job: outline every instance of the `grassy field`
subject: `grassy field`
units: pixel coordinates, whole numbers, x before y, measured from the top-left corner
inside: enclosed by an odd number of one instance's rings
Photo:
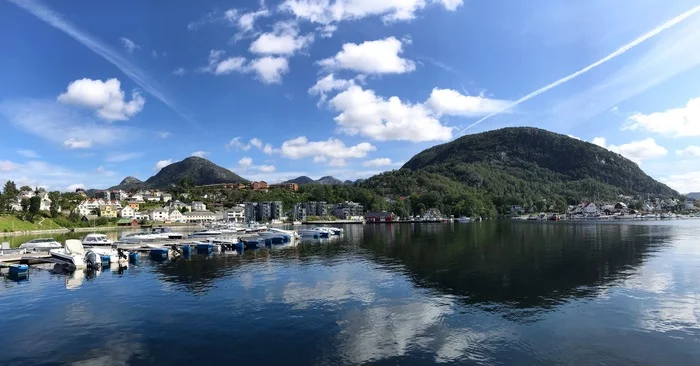
[[[51,219],[49,218],[40,219],[42,218],[37,218],[34,223],[27,221],[21,220],[14,216],[10,215],[2,215],[0,218],[0,232],[23,231],[32,230],[53,229],[57,229],[62,227],[58,225]],[[41,225],[38,224],[41,222]]]

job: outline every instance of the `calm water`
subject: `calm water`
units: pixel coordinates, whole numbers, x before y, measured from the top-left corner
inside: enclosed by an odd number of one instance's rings
[[[16,282],[0,278],[0,365],[61,364],[243,364],[328,365],[368,363],[394,365],[435,364],[573,364],[700,365],[700,220],[666,222],[618,224],[504,222],[377,226],[347,226],[343,239],[327,244],[306,243],[294,248],[263,250],[238,255],[199,256],[161,263],[144,260],[122,272],[106,271],[96,277],[81,272],[71,277],[48,269],[32,269],[28,281]]]

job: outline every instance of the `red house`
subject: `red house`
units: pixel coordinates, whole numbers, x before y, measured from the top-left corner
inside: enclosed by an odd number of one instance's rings
[[[369,212],[365,214],[365,223],[390,223],[396,221],[396,215],[392,212],[388,212]]]

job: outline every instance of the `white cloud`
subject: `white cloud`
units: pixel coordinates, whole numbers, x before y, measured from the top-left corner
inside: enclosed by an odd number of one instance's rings
[[[17,151],[18,154],[23,156],[27,158],[38,158],[40,157],[39,154],[32,150],[22,149]]]
[[[258,18],[270,16],[271,12],[266,7],[263,0],[261,3],[261,9],[249,12],[242,12],[237,9],[230,9],[224,12],[224,18],[229,24],[233,25],[239,29],[239,32],[235,35],[234,40],[238,41],[252,35],[256,34],[255,29],[255,23]]]
[[[276,152],[276,148],[275,150],[269,143],[267,144],[265,144],[265,145],[262,150],[263,150],[264,153],[270,155],[275,152]]]
[[[257,149],[262,149],[263,145],[263,143],[260,139],[256,138],[254,138],[250,140],[250,144],[253,146],[259,148]]]
[[[648,114],[637,113],[629,117],[623,129],[634,130],[641,129],[647,131],[675,137],[689,137],[700,136],[700,97],[691,99],[688,101],[685,107],[670,109],[665,111]]]
[[[352,158],[364,158],[368,152],[376,150],[374,146],[366,142],[361,143],[353,146],[347,146],[341,141],[337,139],[331,138],[325,141],[309,141],[306,137],[302,136],[284,142],[280,150],[281,156],[292,159],[298,159],[312,157],[314,162],[324,162],[328,161],[331,166],[340,166],[345,165],[345,159]]]
[[[105,158],[105,162],[111,163],[122,162],[134,159],[142,156],[143,154],[139,152],[130,152],[128,153],[118,153],[109,155]]]
[[[592,141],[595,144],[617,153],[639,164],[645,160],[666,156],[668,154],[668,150],[657,144],[653,138],[649,138],[639,141],[634,141],[627,144],[619,145],[620,146],[612,145],[606,146],[606,139],[601,137],[597,137]]]
[[[271,165],[261,165],[256,167],[259,171],[266,173],[271,173],[276,171],[276,167]]]
[[[85,33],[68,22],[59,14],[37,2],[29,1],[9,0],[13,3],[53,27],[63,32],[115,66],[137,84],[147,92],[162,102],[184,119],[196,125],[196,123],[188,114],[181,111],[174,101],[167,96],[162,87],[145,72],[125,58],[118,52],[108,45],[104,44],[89,34]]]
[[[145,103],[144,98],[136,91],[132,92],[131,100],[127,102],[124,93],[121,89],[120,81],[115,78],[109,79],[106,81],[85,78],[71,82],[68,86],[66,92],[59,95],[57,100],[63,103],[72,104],[87,107],[96,110],[97,115],[104,119],[109,121],[122,120],[126,120],[138,113],[142,110]]]
[[[700,192],[700,171],[691,172],[682,174],[671,175],[667,177],[660,179],[663,183],[676,190],[681,193]]]
[[[498,111],[506,107],[511,101],[504,100],[490,99],[483,96],[467,96],[463,95],[457,91],[450,89],[444,89],[434,88],[429,98],[426,103],[429,107],[439,115],[441,114],[463,116],[471,117],[484,115]]]
[[[341,131],[351,135],[360,134],[380,141],[391,140],[405,140],[417,142],[449,140],[452,136],[452,128],[445,126],[422,104],[403,103],[398,97],[394,96],[386,100],[375,95],[374,90],[365,90],[359,86],[353,85],[330,100],[328,104],[340,113],[335,119]]]
[[[462,0],[340,0],[286,0],[279,6],[282,11],[290,12],[298,18],[304,19],[314,23],[327,24],[349,20],[355,20],[373,16],[382,16],[383,22],[407,21],[416,18],[415,12],[424,8],[430,3],[439,4],[449,10],[454,10],[461,4]]]
[[[379,167],[392,165],[392,160],[389,158],[376,158],[378,159],[369,160],[362,163],[363,166],[368,167]]]
[[[73,192],[77,189],[85,189],[85,185],[82,183],[73,183],[75,184],[70,184],[70,185],[66,187],[66,191]]]
[[[8,160],[3,160],[5,161],[0,161],[0,171],[5,172],[13,171],[18,169],[19,166],[16,164]]]
[[[75,138],[71,138],[63,142],[63,146],[69,149],[84,149],[89,148],[93,145],[91,140],[80,140]]]
[[[368,74],[388,74],[393,73],[397,74],[410,72],[415,70],[415,62],[398,56],[403,52],[403,46],[401,41],[392,36],[385,39],[372,41],[367,41],[360,44],[347,43],[342,46],[342,50],[332,57],[318,61],[319,66],[332,70],[345,69]]]
[[[52,101],[34,100],[5,100],[0,103],[0,115],[4,116],[6,120],[30,133],[57,144],[69,147],[87,148],[93,143],[97,146],[104,147],[114,145],[120,142],[123,136],[138,136],[140,131],[132,127],[101,123],[99,124],[76,113],[70,108]]]
[[[179,67],[173,71],[173,74],[179,76],[183,76],[186,72],[186,71],[183,67]]]
[[[331,73],[323,78],[318,80],[316,84],[307,91],[311,95],[315,95],[319,96],[321,103],[325,102],[328,93],[337,90],[344,90],[355,84],[354,83],[354,80],[336,79],[333,73]]]
[[[290,56],[297,52],[309,46],[314,40],[313,34],[309,34],[305,36],[300,36],[298,28],[295,22],[282,21],[275,24],[272,32],[264,33],[259,36],[249,47],[250,52],[257,54],[270,55],[277,55]]]
[[[135,49],[136,50],[142,48],[137,44],[131,40],[125,37],[121,37],[120,40],[121,43],[124,48],[128,53],[133,53]]]
[[[105,176],[112,177],[116,175],[117,173],[117,172],[105,169],[103,166],[99,166],[96,170],[97,173]]]
[[[90,187],[107,187],[113,184],[113,177],[103,174],[96,174],[96,170],[90,169],[87,171],[77,171],[58,165],[36,160],[32,160],[21,164],[16,164],[16,169],[3,172],[3,179],[15,181],[18,186],[24,185],[28,185],[32,187],[43,187],[48,190],[70,190],[74,191],[75,187],[79,187],[84,188],[86,185]],[[74,182],[84,182],[78,185]]]
[[[221,60],[226,51],[213,49],[209,51],[208,61],[208,65],[198,69],[198,71],[211,73],[217,75],[229,74],[234,71],[243,72],[246,60],[244,57],[231,57]]]
[[[163,139],[170,137],[172,135],[171,132],[167,131],[161,131],[157,133],[157,136]]]
[[[203,158],[211,153],[207,151],[203,151],[199,150],[201,151],[196,151],[191,154],[191,156]]]
[[[492,113],[480,119],[466,127],[461,133],[474,126],[479,124],[488,119],[533,98],[550,90],[594,69],[623,54],[635,47],[643,43],[649,39],[656,36],[660,33],[673,27],[687,19],[700,11],[700,5],[689,10],[660,25],[602,58],[575,72],[557,80],[526,95],[508,105],[508,107],[497,112]]]
[[[251,61],[247,69],[247,70],[255,72],[261,81],[267,84],[276,84],[281,83],[282,75],[286,74],[289,71],[288,60],[281,57],[264,57]]]
[[[252,158],[248,157],[242,157],[238,162],[239,167],[246,168],[252,166],[253,162]]]
[[[330,24],[326,24],[328,25],[323,25],[316,28],[316,30],[319,34],[320,37],[325,38],[331,38],[335,32],[336,32],[338,27],[336,25]]]
[[[240,141],[241,137],[234,137],[226,146],[226,148],[230,150],[231,149],[247,151],[251,148],[251,144],[245,144]]]
[[[154,170],[159,171],[163,168],[167,166],[172,164],[174,162],[173,159],[165,159],[167,160],[162,160],[158,161],[155,165]]]
[[[689,146],[681,150],[676,150],[676,155],[682,157],[700,157],[700,146]]]

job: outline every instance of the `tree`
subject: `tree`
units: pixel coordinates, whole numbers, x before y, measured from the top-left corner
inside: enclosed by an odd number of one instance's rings
[[[12,181],[8,180],[4,186],[2,195],[0,195],[0,212],[9,212],[12,210],[11,205],[14,201],[19,193],[17,189],[16,184]]]
[[[56,191],[51,191],[48,195],[51,200],[50,211],[52,217],[57,217],[59,213],[60,202],[61,198],[60,192]]]
[[[179,211],[183,214],[186,214],[184,213],[188,212],[187,208],[183,206],[184,207],[180,207]]]
[[[20,203],[22,208],[23,213],[27,214],[29,211],[30,202],[29,199],[25,198],[23,198]]]
[[[31,192],[34,190],[30,187],[25,185],[21,187],[20,186],[20,191],[23,192]]]
[[[29,215],[34,216],[38,214],[40,210],[41,204],[41,198],[38,196],[34,196],[29,199]]]

